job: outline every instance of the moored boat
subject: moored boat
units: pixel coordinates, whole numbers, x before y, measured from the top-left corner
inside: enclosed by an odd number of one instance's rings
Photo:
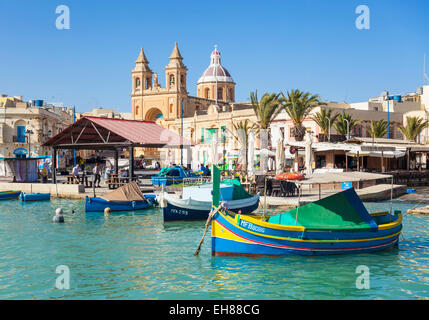
[[[12,190],[10,191],[0,191],[0,200],[5,200],[18,198],[20,196],[21,192],[21,191]]]
[[[129,211],[146,209],[152,207],[156,204],[155,195],[149,196],[143,195],[136,182],[131,182],[115,190],[100,197],[85,197],[85,212],[103,212],[106,208],[110,208],[113,211]]]
[[[368,252],[386,249],[397,245],[402,227],[402,217],[401,212],[369,214],[353,188],[287,212],[265,219],[261,217],[254,217],[218,211],[214,216],[212,222],[212,255],[217,256],[233,255],[256,256],[309,255],[320,255]]]
[[[165,193],[164,198],[166,205],[163,210],[164,221],[191,220],[202,220],[207,219],[212,207],[212,202],[213,184],[201,184],[203,185],[184,187],[183,190],[182,198]],[[258,208],[260,195],[258,194],[253,196],[247,193],[241,184],[236,180],[224,180],[220,186],[220,201],[224,207],[233,212],[239,212],[243,214],[250,214]]]
[[[50,200],[50,193],[28,193],[22,192],[19,198],[20,198],[21,201],[35,201]]]
[[[179,166],[175,166],[170,168],[165,168],[161,170],[160,174],[155,176],[151,176],[152,184],[155,186],[163,186],[161,185],[167,186],[174,185],[182,183],[185,178],[197,178],[201,176],[201,172],[196,173]]]

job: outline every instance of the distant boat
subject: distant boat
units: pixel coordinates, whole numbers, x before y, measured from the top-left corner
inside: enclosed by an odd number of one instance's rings
[[[26,193],[22,192],[19,198],[20,198],[21,201],[35,201],[50,200],[50,193]]]
[[[190,170],[183,168],[179,166],[169,168],[165,168],[161,170],[160,174],[155,176],[151,176],[152,184],[155,186],[168,186],[172,185],[181,184],[185,178],[197,178],[201,176],[201,172],[195,173]]]
[[[217,211],[212,221],[212,256],[238,255],[251,256],[311,255],[318,255],[356,253],[376,251],[386,249],[398,245],[400,233],[402,228],[402,214],[396,210],[393,215],[388,212],[369,214],[353,188],[287,212],[270,217],[267,221],[261,217],[254,217]]]
[[[85,212],[103,212],[108,206],[113,211],[129,211],[146,209],[154,206],[156,202],[155,195],[151,196],[144,196],[136,182],[131,182],[101,197],[85,197]]]
[[[0,200],[5,200],[17,198],[20,196],[21,192],[22,191],[17,191],[13,190],[11,191],[0,191]]]
[[[164,221],[189,220],[200,220],[207,219],[212,207],[212,201],[213,185],[210,183],[196,186],[183,187],[182,199],[175,195],[165,194],[166,206],[163,210]],[[241,211],[242,214],[250,214],[258,208],[260,195],[258,194],[253,196],[247,193],[239,182],[236,179],[223,181],[220,185],[220,200],[224,207],[231,211],[237,212]]]

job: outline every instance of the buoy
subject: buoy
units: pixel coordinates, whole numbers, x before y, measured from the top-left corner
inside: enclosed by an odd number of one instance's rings
[[[111,209],[108,207],[107,206],[104,210],[104,214],[105,216],[109,216],[111,212]]]
[[[54,217],[53,218],[53,222],[58,223],[64,223],[64,218],[62,214],[63,214],[63,212],[61,208],[57,208],[56,211],[56,213]]]

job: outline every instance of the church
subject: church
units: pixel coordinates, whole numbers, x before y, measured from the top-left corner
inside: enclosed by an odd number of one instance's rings
[[[228,71],[221,63],[221,55],[216,46],[210,56],[210,63],[207,69],[203,72],[196,85],[197,96],[190,96],[187,87],[187,73],[188,69],[185,65],[177,43],[176,42],[169,58],[169,62],[165,69],[165,84],[163,88],[158,81],[158,74],[152,71],[143,48],[141,49],[134,68],[131,73],[132,83],[131,101],[132,107],[132,120],[154,121],[168,129],[181,134],[181,123],[183,117],[183,135],[194,142],[198,146],[192,149],[192,167],[197,167],[199,163],[205,163],[213,161],[219,161],[222,156],[222,150],[216,155],[210,155],[211,140],[214,134],[219,135],[223,128],[233,131],[233,123],[248,119],[255,122],[256,118],[250,103],[235,103],[235,88],[236,84]],[[180,150],[170,150],[160,153],[156,150],[144,150],[136,150],[136,154],[143,154],[148,160],[161,158],[164,165],[180,162]],[[231,151],[237,147],[232,139],[226,139],[223,135],[223,142],[219,138],[219,143],[230,144],[226,148]],[[189,155],[185,155],[185,164]]]

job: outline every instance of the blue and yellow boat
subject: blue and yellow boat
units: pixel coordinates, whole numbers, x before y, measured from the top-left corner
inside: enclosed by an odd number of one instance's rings
[[[398,245],[400,233],[402,228],[402,216],[400,212],[396,211],[392,214],[388,212],[369,214],[353,188],[284,213],[267,218],[250,216],[218,211],[214,216],[212,222],[212,256],[221,256],[237,255],[250,256],[314,255],[340,254],[368,252],[386,249]]]
[[[21,192],[22,191],[11,190],[13,191],[0,191],[0,200],[5,200],[18,198],[20,196]]]

